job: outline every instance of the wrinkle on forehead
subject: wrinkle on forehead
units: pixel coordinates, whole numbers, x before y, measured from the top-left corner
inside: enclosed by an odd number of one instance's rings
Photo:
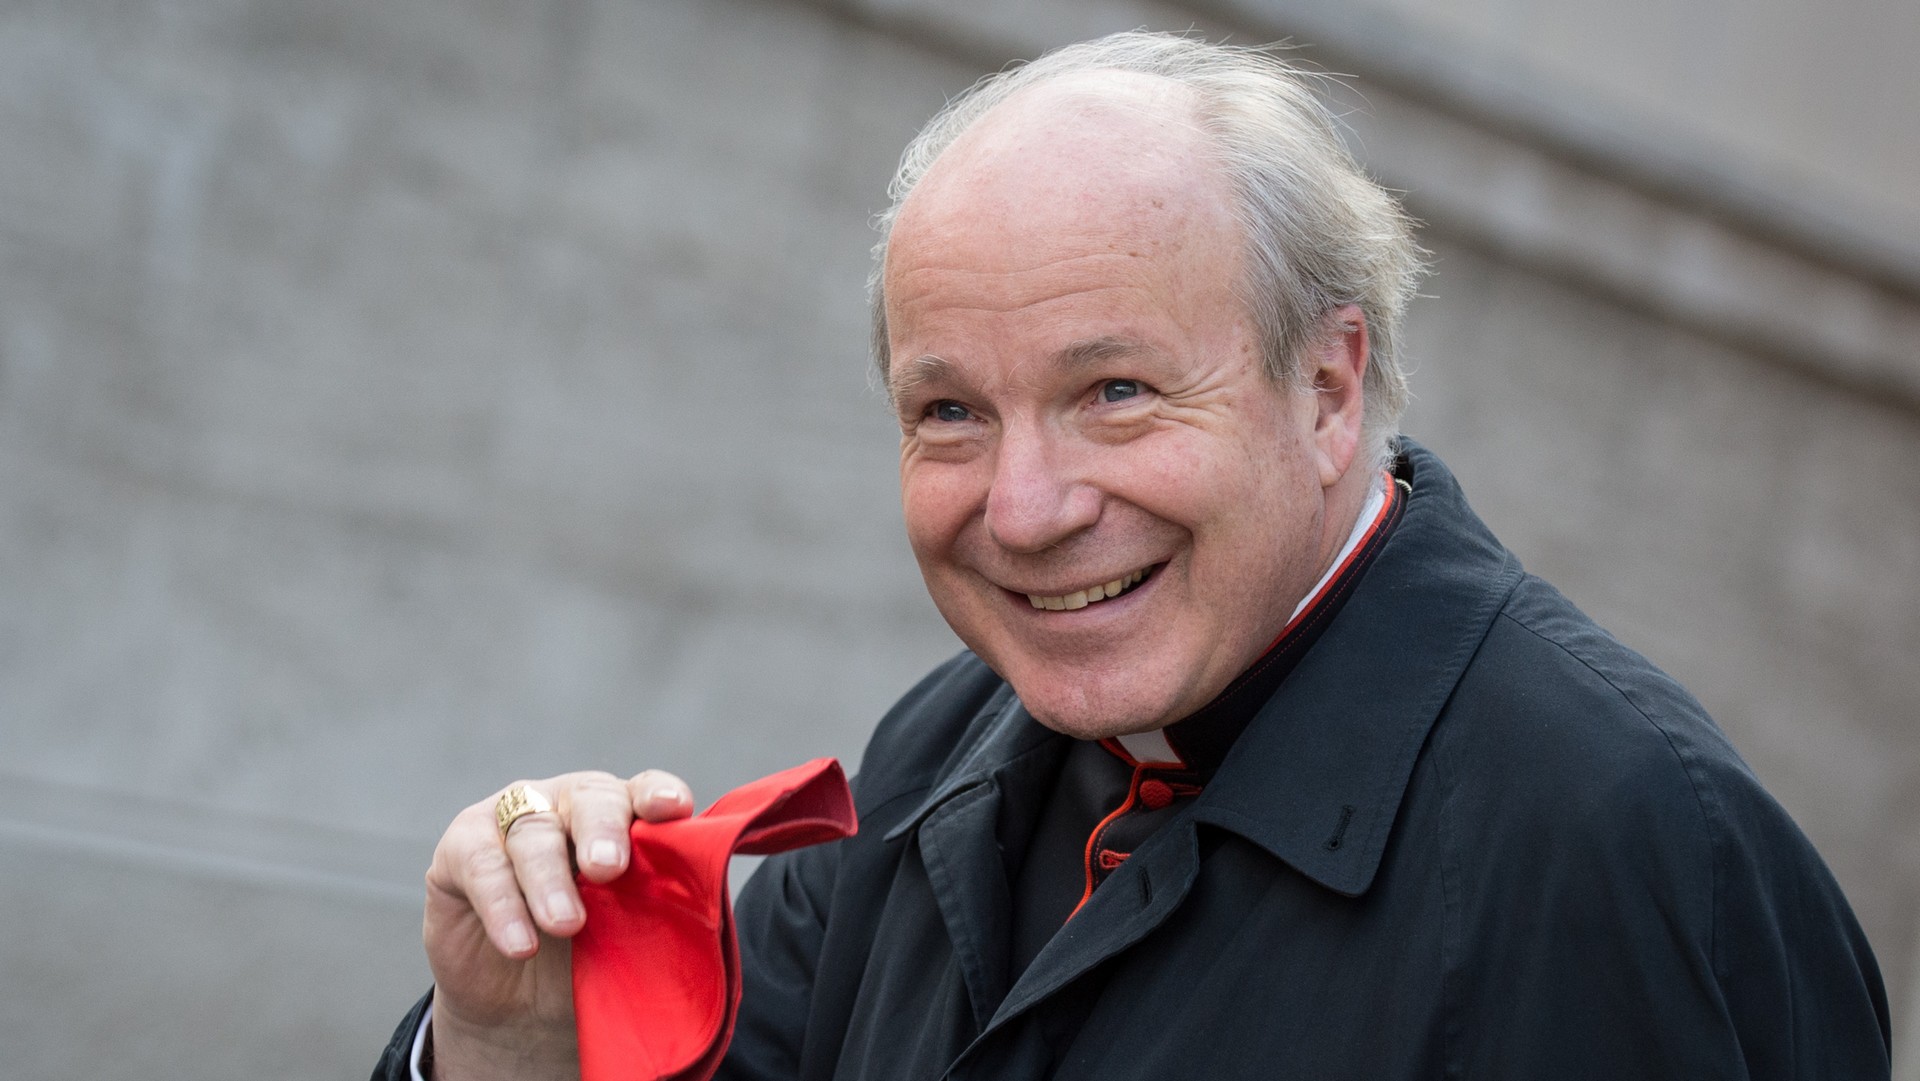
[[[1041,308],[1051,302],[1094,294],[1120,292],[1146,284],[1152,271],[1141,256],[1104,253],[1098,256],[1048,262],[1009,270],[978,270],[935,265],[916,265],[897,274],[890,291],[890,299],[907,308],[927,297],[939,295],[941,308],[948,311],[1001,312]],[[1019,259],[1021,251],[1008,251],[1008,260]]]

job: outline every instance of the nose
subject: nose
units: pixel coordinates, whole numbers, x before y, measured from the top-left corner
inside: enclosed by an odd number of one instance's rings
[[[994,471],[985,511],[987,530],[996,543],[1012,552],[1034,553],[1056,546],[1097,522],[1102,500],[1098,490],[1084,480],[1069,449],[1043,431],[1029,429],[1004,432],[996,448]]]

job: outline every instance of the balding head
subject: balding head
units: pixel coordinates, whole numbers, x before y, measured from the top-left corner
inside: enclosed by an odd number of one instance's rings
[[[892,237],[911,237],[916,248],[942,250],[976,268],[994,267],[1004,280],[985,292],[1020,297],[1027,273],[1067,257],[1083,261],[1086,272],[1123,280],[1143,269],[1142,260],[1183,267],[1182,252],[1199,245],[1209,250],[1204,269],[1224,280],[1234,280],[1241,247],[1234,197],[1221,171],[1208,161],[1210,142],[1198,124],[1193,93],[1163,78],[1102,70],[1068,76],[1024,89],[989,111],[956,138],[903,201],[892,223]]]

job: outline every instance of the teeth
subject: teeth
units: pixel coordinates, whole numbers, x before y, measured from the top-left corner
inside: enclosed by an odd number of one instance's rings
[[[1103,584],[1097,584],[1087,589],[1064,595],[1050,597],[1032,594],[1027,594],[1030,603],[1035,609],[1056,610],[1076,610],[1105,599],[1116,597],[1144,579],[1146,571],[1142,569]]]

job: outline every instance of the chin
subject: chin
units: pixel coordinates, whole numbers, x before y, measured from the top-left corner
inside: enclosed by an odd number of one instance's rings
[[[1094,741],[1153,730],[1164,726],[1164,722],[1130,722],[1116,721],[1110,717],[1092,718],[1074,716],[1070,717],[1049,717],[1034,713],[1035,719],[1045,727],[1063,735],[1083,741]]]
[[[1010,679],[1016,693],[1031,715],[1044,726],[1062,734],[1081,740],[1097,740],[1157,729],[1178,719],[1173,702],[1164,701],[1164,688],[1155,695],[1150,689],[1137,693],[1063,693],[1057,680],[1046,681],[1051,685],[1032,695],[1021,689],[1033,681]]]

